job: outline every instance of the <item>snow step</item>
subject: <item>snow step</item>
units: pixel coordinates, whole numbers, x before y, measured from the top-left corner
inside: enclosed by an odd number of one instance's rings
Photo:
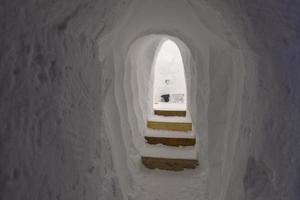
[[[147,127],[151,129],[162,130],[179,131],[187,132],[188,131],[192,131],[192,123],[190,122],[172,122],[154,121],[148,121],[147,123]]]
[[[151,129],[162,130],[178,131],[185,132],[192,131],[192,121],[189,112],[187,112],[185,117],[171,116],[163,116],[155,115],[153,114],[148,116],[147,127]]]
[[[154,114],[156,115],[167,116],[178,116],[185,117],[186,115],[186,111],[178,110],[154,110]]]
[[[146,136],[144,137],[148,144],[161,144],[169,146],[194,146],[196,143],[196,139],[194,138],[176,138],[162,137]]]
[[[193,131],[186,132],[182,132],[178,131],[179,132],[173,131],[160,131],[152,129],[146,129],[146,130],[143,135],[148,144],[153,144],[151,145],[157,144],[161,144],[169,146],[194,146],[196,142],[196,137]]]
[[[141,158],[142,162],[145,166],[146,167],[150,169],[158,169],[176,171],[180,171],[186,169],[193,169],[197,167],[198,165],[197,153],[196,152],[195,147],[172,147],[160,145],[153,145],[145,144],[144,148],[141,151]]]
[[[186,104],[182,103],[176,103],[162,102],[158,102],[160,103],[156,103],[153,105],[153,109],[156,110],[162,110],[179,111],[186,111],[187,109],[187,108]]]
[[[150,169],[157,169],[173,171],[181,171],[185,169],[194,169],[199,165],[198,160],[194,159],[178,159],[170,158],[152,157],[142,156],[142,162],[144,165],[146,167]]]

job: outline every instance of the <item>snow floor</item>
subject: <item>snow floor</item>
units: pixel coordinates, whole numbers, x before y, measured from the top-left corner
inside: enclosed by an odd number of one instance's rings
[[[192,121],[191,116],[189,111],[187,111],[185,117],[175,116],[164,116],[156,115],[153,113],[148,115],[148,121],[161,122],[168,122],[185,123],[192,123]]]
[[[164,110],[171,111],[185,111],[186,109],[186,104],[182,103],[174,103],[158,102],[160,103],[155,103],[153,106],[154,110],[161,110],[166,111]]]
[[[194,131],[183,132],[181,131],[173,131],[159,130],[149,129],[145,129],[145,133],[144,131],[143,136],[154,137],[174,138],[195,138],[196,136],[194,132]]]
[[[195,169],[187,169],[183,171],[175,172],[156,169],[155,170],[147,169],[142,163],[138,163],[140,167],[135,171],[134,180],[135,186],[133,192],[129,195],[129,199],[134,200],[208,200],[207,193],[207,173],[205,165],[202,164],[205,163],[204,158],[198,155],[197,150],[199,147],[199,143],[194,147],[171,147],[159,144],[157,145],[150,145],[145,143],[144,147],[141,150],[141,155],[152,157],[192,159],[199,159],[199,166]]]
[[[207,199],[207,190],[206,175],[203,173],[199,173],[201,166],[193,170],[187,170],[180,172],[176,172],[157,170],[151,170],[144,168],[142,168],[140,173],[135,176],[135,182],[140,184],[136,184],[135,188],[135,192],[129,196],[129,199],[144,200],[186,200],[190,199],[197,200]]]
[[[156,145],[145,144],[144,148],[141,151],[141,155],[151,157],[155,157],[181,159],[197,159],[197,152],[195,147],[173,147],[169,146],[161,145],[160,144]]]

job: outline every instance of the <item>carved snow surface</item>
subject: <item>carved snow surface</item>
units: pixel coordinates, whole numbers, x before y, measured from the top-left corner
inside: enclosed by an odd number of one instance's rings
[[[0,0],[0,200],[246,200],[299,200],[300,138],[300,67],[300,0],[81,0]],[[193,130],[199,144],[195,149],[199,164],[194,170],[177,171],[149,170],[142,165],[141,152],[143,148],[148,110],[153,94],[148,94],[151,70],[155,50],[162,40],[170,37],[180,48],[185,66],[187,92],[190,97],[188,104],[193,120]],[[179,132],[170,134],[179,138]]]

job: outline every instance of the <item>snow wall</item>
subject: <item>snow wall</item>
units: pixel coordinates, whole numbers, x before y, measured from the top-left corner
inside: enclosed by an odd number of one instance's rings
[[[192,73],[187,84],[191,97],[190,107],[196,110],[192,114],[200,140],[199,157],[203,164],[199,170],[204,172],[205,197],[187,196],[187,198],[222,200],[282,199],[299,200],[300,160],[298,153],[300,149],[299,121],[300,105],[300,38],[300,3],[296,0],[281,1],[277,0],[251,1],[234,0],[226,2],[221,0],[197,1],[99,1],[94,0],[74,1],[11,1],[5,0],[0,2],[0,131],[0,169],[1,199],[17,200],[54,199],[143,199],[134,192],[140,192],[134,175],[144,173],[139,163],[138,150],[141,143],[140,131],[143,127],[145,110],[139,104],[147,102],[142,99],[136,99],[136,105],[129,101],[133,96],[125,92],[133,92],[134,82],[145,83],[145,77],[132,76],[133,70],[123,70],[133,66],[128,64],[128,58],[135,60],[135,56],[127,57],[132,44],[143,36],[163,34],[176,38],[189,48],[193,62],[189,65]],[[125,79],[134,81],[120,86]],[[152,17],[155,12],[160,19]]]
[[[77,200],[98,200],[123,199],[117,178],[113,169],[109,141],[104,131],[102,111],[106,85],[103,81],[103,68],[98,58],[96,38],[101,35],[105,29],[109,29],[115,11],[126,5],[117,6],[121,1],[59,1],[37,1],[33,0],[25,1],[20,0],[10,1],[5,0],[0,2],[0,60],[1,64],[0,93],[0,132],[1,136],[0,165],[0,200]]]

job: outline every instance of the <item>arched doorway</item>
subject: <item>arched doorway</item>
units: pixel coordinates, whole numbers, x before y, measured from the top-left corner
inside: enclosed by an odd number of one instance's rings
[[[154,73],[153,88],[153,107],[154,113],[158,115],[175,116],[185,116],[187,107],[187,90],[184,66],[180,50],[176,43],[169,39],[164,39],[158,49],[156,55],[153,62]]]

